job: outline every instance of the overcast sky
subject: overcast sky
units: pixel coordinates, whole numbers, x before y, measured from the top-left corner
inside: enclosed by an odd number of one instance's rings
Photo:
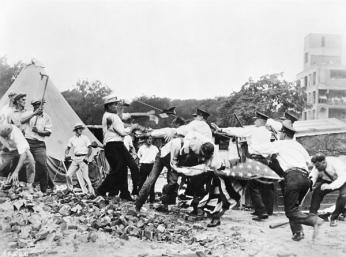
[[[178,0],[141,0],[136,1],[72,0],[61,1],[33,0],[0,0],[0,56],[6,55],[10,63],[20,60],[28,62],[33,56],[45,64],[48,73],[56,85],[61,91],[72,87],[78,79],[100,80],[113,89],[115,93],[122,97],[131,98],[142,95],[152,95],[174,98],[206,98],[229,95],[232,91],[237,90],[251,77],[256,78],[261,75],[276,72],[284,72],[287,80],[294,80],[297,73],[301,71],[303,64],[303,40],[308,33],[319,33],[342,34],[346,48],[344,33],[346,32],[346,1],[280,1],[276,0],[254,1],[206,0],[202,1]]]

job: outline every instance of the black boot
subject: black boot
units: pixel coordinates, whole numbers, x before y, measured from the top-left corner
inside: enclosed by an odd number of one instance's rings
[[[292,239],[292,240],[297,241],[299,241],[303,239],[304,238],[304,234],[301,230],[301,232],[297,232],[293,234]]]

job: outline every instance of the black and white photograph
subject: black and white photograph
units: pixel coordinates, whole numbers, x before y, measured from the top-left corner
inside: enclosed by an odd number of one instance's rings
[[[346,257],[346,1],[339,0],[0,0],[0,257],[302,257]]]

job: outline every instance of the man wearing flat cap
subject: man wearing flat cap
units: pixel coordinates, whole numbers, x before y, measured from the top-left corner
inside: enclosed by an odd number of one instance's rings
[[[95,193],[91,182],[89,177],[88,160],[92,152],[91,143],[88,137],[82,134],[85,128],[83,124],[78,123],[74,125],[73,131],[75,135],[69,139],[65,152],[65,156],[68,157],[71,151],[72,153],[72,161],[66,175],[67,186],[68,190],[73,191],[73,184],[72,179],[74,174],[76,174],[81,188],[83,193],[86,194],[88,193],[93,194]]]
[[[38,180],[40,184],[40,188],[41,192],[46,193],[48,185],[48,181],[50,180],[48,171],[45,138],[50,136],[52,132],[52,125],[51,120],[48,114],[43,111],[43,106],[45,102],[40,99],[31,101],[33,108],[32,114],[21,120],[27,123],[25,127],[25,137],[30,146],[30,150],[35,160],[36,170],[36,180]]]
[[[254,124],[256,126],[250,127],[237,127],[219,128],[214,122],[212,125],[217,131],[224,132],[230,136],[243,137],[247,139],[249,158],[256,160],[268,165],[268,163],[266,159],[267,155],[257,154],[255,151],[258,145],[262,145],[271,141],[271,133],[265,126],[268,116],[256,110],[256,114]],[[252,219],[257,220],[267,219],[266,218],[273,213],[274,195],[274,188],[273,184],[265,184],[255,180],[251,180],[248,184],[249,191],[255,212],[254,211],[253,215],[257,216]]]
[[[302,145],[293,139],[295,132],[295,130],[290,126],[283,125],[279,133],[279,140],[266,144],[258,145],[254,151],[254,153],[265,155],[270,155],[275,154],[280,165],[284,171],[284,201],[285,213],[289,220],[293,237],[292,235],[292,240],[297,241],[303,240],[304,236],[302,224],[314,227],[313,239],[315,239],[319,228],[323,221],[315,214],[306,214],[301,211],[299,206],[310,188],[311,182],[309,175],[309,171],[312,166],[309,155]]]
[[[317,153],[311,160],[315,167],[312,172],[311,176],[314,184],[315,184],[315,188],[312,195],[310,210],[310,213],[317,214],[320,207],[320,204],[325,196],[330,193],[336,191],[340,191],[335,205],[335,209],[332,214],[330,220],[330,226],[337,226],[337,220],[340,214],[344,214],[346,205],[346,168],[345,163],[336,157],[326,156],[321,153]]]
[[[282,122],[284,125],[294,127],[294,123],[298,120],[298,117],[291,113],[287,112],[285,112],[283,117],[281,117],[282,121]]]
[[[0,127],[0,143],[2,144],[2,148],[0,152],[0,174],[5,175],[3,173],[8,165],[13,161],[19,157],[18,163],[16,167],[12,173],[8,177],[9,182],[16,183],[18,182],[18,176],[20,171],[23,166],[25,166],[26,170],[27,188],[28,186],[29,191],[33,192],[33,184],[35,176],[35,162],[30,150],[29,146],[21,131],[15,126],[10,124],[2,124]]]

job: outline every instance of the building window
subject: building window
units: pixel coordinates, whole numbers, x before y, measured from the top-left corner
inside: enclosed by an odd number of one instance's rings
[[[326,37],[322,36],[321,41],[321,47],[325,47],[325,38]]]
[[[330,78],[333,79],[346,79],[346,70],[330,70]]]
[[[316,111],[314,109],[312,115],[313,116],[312,119],[316,119]]]
[[[316,85],[316,72],[313,72],[313,85]]]
[[[304,86],[307,87],[308,83],[308,78],[306,75],[304,78]]]
[[[307,112],[303,112],[303,120],[307,120]]]
[[[304,56],[304,63],[308,63],[308,53],[306,52]]]
[[[317,103],[316,102],[316,91],[313,91],[313,104]]]

